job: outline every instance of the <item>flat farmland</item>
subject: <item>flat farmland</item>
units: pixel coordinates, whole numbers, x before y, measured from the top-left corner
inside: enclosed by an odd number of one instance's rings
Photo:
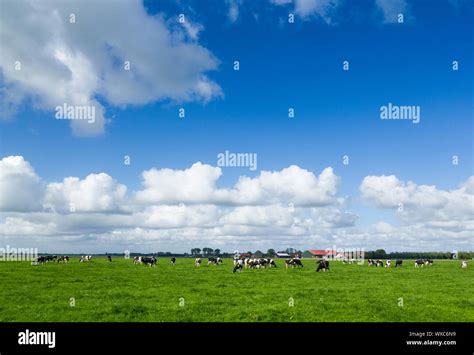
[[[470,263],[468,269],[460,269],[461,261],[435,260],[433,266],[415,269],[412,261],[404,260],[402,268],[378,268],[332,261],[330,271],[315,273],[315,260],[303,260],[304,269],[285,269],[283,260],[277,260],[277,268],[245,270],[232,274],[233,262],[226,258],[221,266],[207,265],[204,258],[202,267],[196,268],[192,258],[178,258],[175,266],[170,265],[169,259],[159,258],[156,267],[134,265],[131,259],[116,258],[110,263],[104,258],[95,258],[89,263],[79,263],[75,256],[68,264],[49,263],[32,267],[28,261],[0,261],[0,322],[226,322],[474,322],[474,264]]]

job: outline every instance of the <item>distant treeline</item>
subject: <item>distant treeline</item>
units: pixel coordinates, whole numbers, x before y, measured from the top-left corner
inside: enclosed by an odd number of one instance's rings
[[[474,257],[474,252],[459,252],[455,253],[451,252],[396,252],[386,253],[384,249],[380,249],[375,251],[365,251],[365,259],[462,259],[470,259]]]

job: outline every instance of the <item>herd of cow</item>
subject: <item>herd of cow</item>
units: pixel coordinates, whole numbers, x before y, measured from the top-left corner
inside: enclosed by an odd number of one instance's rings
[[[63,256],[49,255],[47,256],[39,256],[33,260],[31,264],[34,265],[38,265],[43,264],[47,262],[61,262],[68,263],[69,261],[69,256]]]
[[[392,263],[392,261],[390,260],[386,260],[384,265],[383,260],[377,259],[368,259],[368,266],[383,267],[391,267]],[[432,266],[433,264],[433,260],[431,259],[419,259],[415,260],[415,268],[426,266]],[[400,260],[396,260],[394,268],[395,267],[401,267],[403,263],[403,260],[398,259]],[[463,262],[462,267],[465,268],[467,267],[467,262]]]
[[[246,258],[238,256],[234,256],[233,261],[234,266],[233,273],[242,271],[244,269],[257,269],[277,267],[275,261],[270,258]],[[49,256],[39,256],[30,263],[33,265],[41,265],[48,262],[69,263],[69,256],[47,255]],[[152,267],[156,267],[158,259],[154,256],[136,256],[132,259],[134,264],[143,264]],[[391,260],[384,261],[379,259],[368,259],[368,266],[391,268],[392,264]],[[303,268],[303,262],[298,258],[285,259],[285,268]],[[317,266],[316,271],[329,271],[329,261],[324,259],[316,261]],[[415,262],[415,268],[433,265],[433,260],[429,259],[417,259]],[[224,263],[221,257],[209,257],[206,265],[218,265]],[[82,255],[78,262],[90,262],[92,259],[92,255]],[[194,267],[200,267],[203,259],[199,257],[195,259]],[[395,268],[402,266],[403,260],[395,260]],[[463,269],[467,268],[467,261],[463,260],[461,266]],[[171,265],[174,266],[177,258],[173,257],[170,260]],[[112,261],[110,254],[107,257],[110,262]]]

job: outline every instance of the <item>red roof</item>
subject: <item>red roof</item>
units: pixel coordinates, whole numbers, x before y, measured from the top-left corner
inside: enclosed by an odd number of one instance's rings
[[[309,250],[307,251],[316,256],[324,256],[333,255],[337,255],[337,252],[333,250]]]

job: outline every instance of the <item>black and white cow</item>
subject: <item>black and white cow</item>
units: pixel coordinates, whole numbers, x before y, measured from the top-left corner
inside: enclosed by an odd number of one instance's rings
[[[90,255],[83,255],[79,260],[79,262],[90,262],[92,260],[92,256]]]
[[[44,262],[56,261],[57,260],[57,256],[55,255],[49,255],[42,257],[44,258]]]
[[[267,258],[266,261],[266,266],[268,266],[270,268],[274,267],[275,269],[277,266],[274,260],[270,258]]]
[[[300,259],[294,258],[290,259],[285,260],[285,264],[286,268],[290,267],[294,268],[295,267],[303,267],[303,265]]]
[[[425,259],[424,262],[425,266],[432,266],[433,264],[433,260],[431,259]]]
[[[233,262],[234,266],[237,265],[239,260],[243,260],[240,254],[236,253],[233,257]]]
[[[244,261],[243,259],[239,259],[238,261],[237,259],[233,269],[233,273],[238,272],[236,271],[241,272],[244,267]]]
[[[390,268],[391,266],[391,260],[386,260],[385,266],[386,268]]]
[[[142,263],[141,259],[143,258],[140,256],[136,256],[133,258],[133,262],[134,264],[138,264]]]
[[[252,258],[247,260],[247,267],[252,269],[256,268],[260,268],[261,266],[260,260],[256,258]]]
[[[415,268],[422,267],[424,266],[424,261],[420,259],[416,259],[418,260],[415,260]]]
[[[68,263],[69,261],[69,256],[61,256],[57,258],[57,262],[59,263],[60,262]]]
[[[379,259],[377,260],[376,261],[376,266],[379,267],[383,267],[384,265],[383,261]]]
[[[173,256],[170,260],[171,265],[174,266],[176,261],[176,258],[174,257]]]
[[[329,271],[329,261],[327,260],[321,260],[317,261],[317,267],[316,272],[323,271]]]
[[[200,267],[202,262],[202,259],[200,258],[196,258],[195,261],[195,267]]]
[[[46,257],[44,256],[38,256],[38,257],[34,259],[31,263],[31,265],[43,265],[46,261]]]
[[[153,256],[149,257],[145,256],[142,256],[141,259],[141,263],[142,263],[151,267],[156,267],[157,259]]]
[[[224,262],[223,261],[220,257],[209,257],[208,260],[208,265],[214,264],[212,265],[218,265]]]
[[[396,260],[395,264],[395,268],[398,267],[402,267],[403,261],[399,259],[400,260]]]

